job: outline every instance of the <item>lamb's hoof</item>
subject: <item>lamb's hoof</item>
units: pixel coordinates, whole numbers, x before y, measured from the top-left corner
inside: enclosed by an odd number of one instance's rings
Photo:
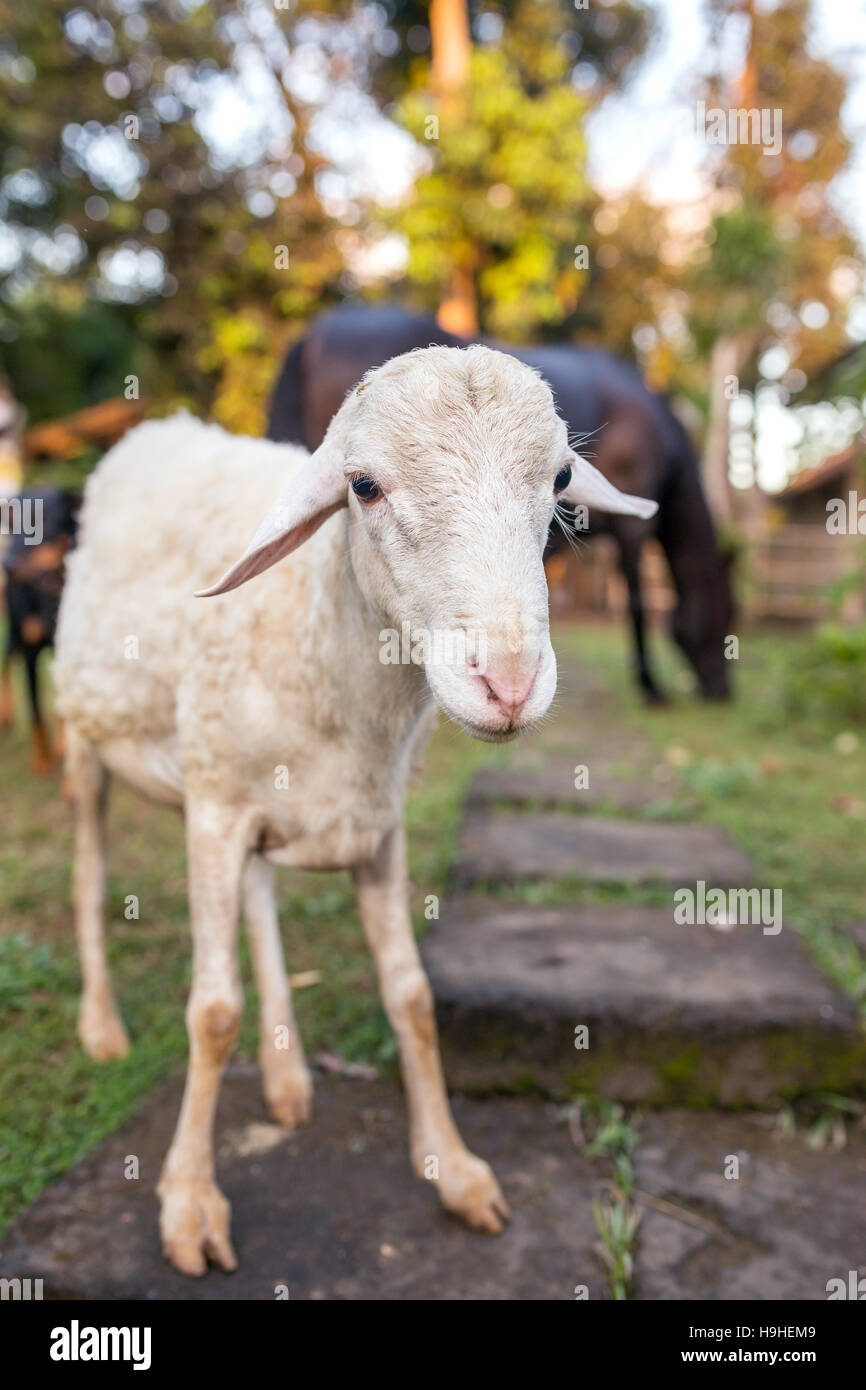
[[[300,1075],[283,1078],[279,1085],[273,1089],[266,1088],[265,1094],[268,1111],[274,1121],[288,1129],[293,1129],[299,1125],[308,1123],[311,1117],[313,1089],[310,1074],[305,1072]]]
[[[232,1272],[238,1267],[230,1236],[230,1205],[215,1183],[203,1180],[185,1181],[161,1180],[158,1191],[161,1201],[160,1228],[164,1257],[182,1274],[198,1278],[206,1273],[208,1260],[226,1272]]]
[[[130,1043],[125,1027],[116,1012],[86,1006],[82,1006],[79,1016],[78,1027],[78,1036],[85,1051],[93,1060],[101,1063],[126,1057],[130,1050]]]
[[[458,1216],[473,1229],[493,1234],[501,1232],[504,1223],[510,1219],[511,1213],[495,1176],[487,1162],[469,1154],[446,1172],[444,1163],[439,1182],[440,1198],[446,1209]]]

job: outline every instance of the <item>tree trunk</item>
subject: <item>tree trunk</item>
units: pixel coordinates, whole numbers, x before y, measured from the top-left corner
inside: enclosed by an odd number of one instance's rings
[[[441,302],[436,316],[438,324],[446,331],[463,337],[473,337],[478,335],[479,330],[474,278],[468,269],[458,266],[453,271],[449,290],[446,296]]]
[[[466,0],[431,0],[429,11],[432,52],[432,82],[443,110],[454,109],[468,80],[471,51],[471,38]],[[446,331],[465,336],[478,334],[477,305],[473,273],[469,266],[456,266],[453,272],[450,287],[439,308],[437,320]]]
[[[733,512],[729,476],[729,406],[738,389],[737,374],[741,363],[742,344],[736,336],[723,334],[714,343],[711,360],[710,405],[709,424],[703,458],[703,482],[710,510],[717,527],[724,526],[731,521]]]
[[[471,46],[469,23],[466,0],[431,0],[429,11],[432,53],[432,73],[434,86],[440,95],[462,90],[465,85],[468,75]]]

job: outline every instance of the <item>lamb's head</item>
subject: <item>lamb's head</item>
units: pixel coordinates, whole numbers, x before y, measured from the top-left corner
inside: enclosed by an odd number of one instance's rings
[[[293,550],[338,508],[348,506],[349,550],[357,582],[383,625],[380,660],[409,658],[424,665],[429,686],[442,709],[471,734],[489,740],[507,739],[543,717],[556,687],[556,663],[549,637],[547,591],[541,556],[557,502],[584,504],[612,511],[651,516],[656,504],[620,494],[599,472],[569,448],[565,424],[556,414],[550,389],[533,370],[509,356],[478,345],[464,349],[432,347],[400,356],[368,374],[336,414],[324,442],[269,512],[246,553],[209,594],[232,589]]]

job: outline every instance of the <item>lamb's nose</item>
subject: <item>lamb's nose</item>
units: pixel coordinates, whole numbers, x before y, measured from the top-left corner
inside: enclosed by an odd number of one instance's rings
[[[487,689],[488,699],[498,705],[512,720],[516,718],[525,705],[534,686],[537,671],[522,675],[504,674],[500,675],[495,671],[487,670],[481,677]]]

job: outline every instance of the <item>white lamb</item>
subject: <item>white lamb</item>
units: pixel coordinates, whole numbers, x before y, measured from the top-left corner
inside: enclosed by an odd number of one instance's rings
[[[293,1017],[273,895],[271,863],[306,868],[350,867],[386,1010],[397,1036],[408,1099],[412,1164],[422,1174],[426,1156],[436,1155],[442,1204],[478,1229],[497,1232],[509,1211],[490,1167],[467,1150],[451,1118],[439,1057],[431,992],[420,963],[410,922],[403,815],[407,787],[438,706],[470,734],[488,740],[510,738],[545,715],[557,683],[541,555],[557,499],[648,517],[656,506],[621,494],[571,449],[548,388],[534,372],[509,356],[476,345],[464,350],[435,347],[398,357],[369,375],[342,405],[318,451],[235,437],[184,416],[139,426],[106,456],[88,483],[79,545],[70,562],[58,633],[56,672],[59,711],[67,722],[69,772],[77,807],[74,891],[84,986],[78,1032],[87,1051],[98,1060],[123,1055],[129,1044],[115,1004],[106,963],[103,922],[105,786],[110,773],[185,811],[194,966],[187,1016],[191,1056],[180,1118],[159,1184],[162,1241],[167,1258],[183,1273],[203,1274],[208,1258],[227,1271],[237,1266],[229,1234],[229,1205],[215,1183],[212,1127],[221,1075],[237,1036],[242,1000],[236,949],[239,909],[243,905],[261,1001],[261,1066],[270,1113],[289,1126],[310,1114],[311,1082]],[[406,624],[412,632],[482,633],[486,665],[474,654],[429,664],[382,664],[382,632]],[[224,594],[267,570],[256,584],[211,603],[193,594],[204,579],[208,595]],[[250,546],[232,566],[240,542],[264,516]]]

